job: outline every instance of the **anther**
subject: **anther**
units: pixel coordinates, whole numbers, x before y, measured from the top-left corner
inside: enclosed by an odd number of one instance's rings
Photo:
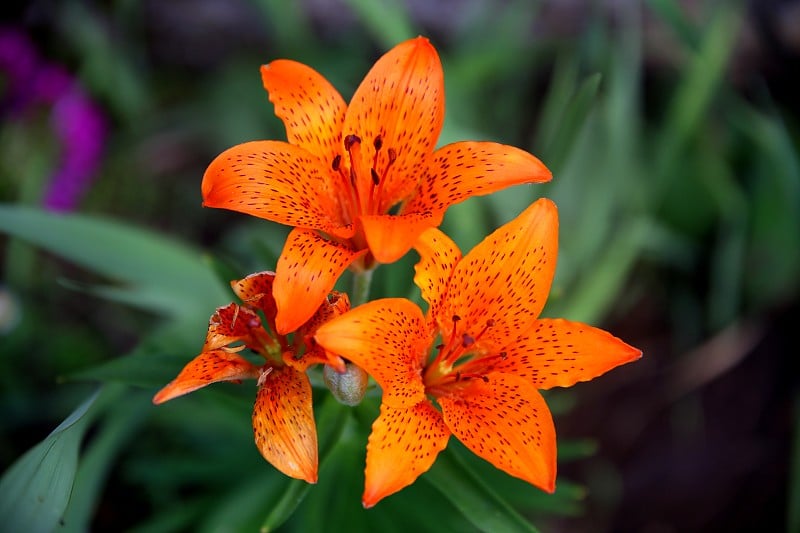
[[[352,135],[347,135],[344,140],[344,143],[345,149],[349,151],[353,145],[357,143],[361,143],[361,138],[354,134],[350,134]]]
[[[473,343],[480,339],[486,332],[487,330],[495,325],[495,320],[490,318],[491,319],[488,319],[485,326],[476,336],[477,337],[472,338]]]
[[[379,185],[380,181],[380,178],[377,172],[374,168],[371,168],[370,171],[372,181],[375,186]]]
[[[332,169],[337,172],[340,168],[342,157],[339,153],[334,158],[332,162]]]
[[[475,338],[474,338],[470,335],[466,333],[465,332],[462,336],[462,347],[466,348],[470,346],[475,343]]]
[[[379,151],[382,147],[383,143],[382,139],[380,135],[376,136],[373,142],[374,147],[376,151]]]
[[[388,149],[389,164],[392,164],[397,158],[397,153],[395,149],[391,148]]]

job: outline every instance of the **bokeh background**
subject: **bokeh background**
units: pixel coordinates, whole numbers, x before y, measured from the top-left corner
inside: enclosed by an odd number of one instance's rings
[[[548,394],[560,440],[558,492],[548,497],[471,460],[451,439],[453,468],[466,467],[496,495],[544,532],[800,531],[800,406],[794,365],[800,303],[800,163],[797,150],[800,101],[800,1],[792,0],[507,0],[307,0],[35,1],[4,4],[0,36],[0,370],[0,469],[6,470],[103,384],[68,451],[80,459],[66,517],[57,528],[73,531],[250,531],[268,523],[293,531],[412,527],[433,531],[473,530],[477,525],[459,518],[459,494],[440,473],[365,513],[358,510],[366,431],[375,412],[375,398],[346,413],[322,399],[316,414],[337,431],[323,436],[321,483],[310,491],[283,478],[257,456],[249,425],[252,386],[221,385],[156,408],[148,400],[201,347],[208,315],[231,300],[219,281],[273,268],[287,229],[247,216],[201,208],[199,185],[205,167],[218,152],[243,141],[285,137],[258,78],[260,65],[278,57],[295,59],[319,69],[348,98],[377,56],[403,39],[426,34],[439,50],[445,71],[447,114],[440,144],[463,139],[495,140],[525,148],[540,157],[554,172],[552,184],[517,188],[460,204],[449,211],[443,228],[466,250],[541,195],[555,199],[562,217],[558,275],[545,314],[598,324],[645,351],[642,359],[592,382]],[[410,257],[377,272],[372,296],[414,296]]]

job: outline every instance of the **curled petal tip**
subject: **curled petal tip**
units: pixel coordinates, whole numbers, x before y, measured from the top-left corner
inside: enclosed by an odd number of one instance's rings
[[[158,393],[152,398],[152,402],[154,405],[158,405],[165,402],[166,400],[162,398],[160,393]]]

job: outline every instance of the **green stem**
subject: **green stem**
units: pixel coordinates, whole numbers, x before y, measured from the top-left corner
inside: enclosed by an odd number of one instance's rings
[[[370,269],[359,272],[353,274],[352,287],[351,296],[350,294],[351,307],[355,307],[367,302],[374,269]]]

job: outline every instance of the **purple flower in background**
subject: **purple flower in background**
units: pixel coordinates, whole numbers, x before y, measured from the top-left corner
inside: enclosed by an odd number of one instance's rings
[[[103,114],[90,98],[75,83],[71,83],[69,89],[59,95],[52,105],[51,119],[51,127],[60,141],[62,149],[60,164],[52,176],[44,200],[44,206],[56,210],[67,210],[74,209],[83,193],[88,187],[101,161],[106,135],[106,124]]]
[[[106,120],[102,111],[84,91],[76,80],[60,66],[45,61],[40,58],[30,40],[24,33],[12,28],[0,28],[0,71],[5,77],[4,93],[0,98],[0,114],[22,120],[31,108],[44,107],[49,109],[50,126],[60,146],[59,162],[51,177],[43,197],[44,206],[53,210],[65,211],[74,209],[90,184],[101,162],[107,130]]]

